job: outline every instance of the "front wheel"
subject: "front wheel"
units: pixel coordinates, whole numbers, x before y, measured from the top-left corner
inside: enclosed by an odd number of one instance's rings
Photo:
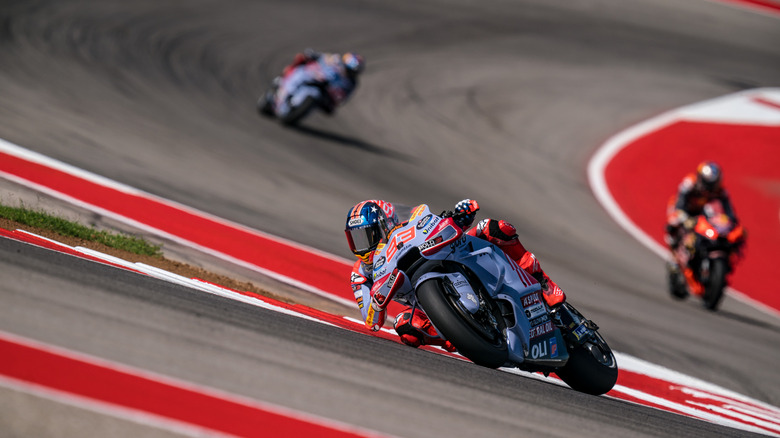
[[[462,308],[456,299],[451,295],[447,293],[441,281],[436,278],[422,283],[416,290],[417,297],[423,309],[436,329],[455,346],[459,353],[466,357],[476,364],[491,368],[497,368],[504,365],[508,359],[508,352],[504,329],[503,319],[494,303],[488,298],[483,297],[484,305],[479,311],[473,314]]]
[[[683,275],[679,267],[674,262],[667,262],[667,278],[669,291],[672,297],[678,300],[684,300],[688,295],[687,284]]]
[[[723,292],[726,285],[726,276],[728,269],[726,259],[720,258],[710,260],[710,269],[708,282],[705,287],[705,291],[703,297],[703,304],[706,309],[713,311],[717,310],[718,307],[723,296]]]
[[[305,117],[317,106],[317,102],[315,98],[311,96],[307,96],[301,104],[295,107],[291,108],[288,114],[281,118],[281,122],[286,125],[294,125],[296,124]]]

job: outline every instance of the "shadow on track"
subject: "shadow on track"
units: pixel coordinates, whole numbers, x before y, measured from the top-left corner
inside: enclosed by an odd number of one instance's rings
[[[776,325],[746,316],[740,315],[730,312],[721,310],[721,311],[716,312],[723,317],[746,324],[765,329],[778,333],[780,333],[780,327]]]
[[[316,128],[305,126],[299,124],[289,127],[289,128],[300,133],[332,142],[348,147],[357,149],[374,154],[407,162],[411,162],[413,157],[393,150],[386,149],[376,145],[354,138]]]

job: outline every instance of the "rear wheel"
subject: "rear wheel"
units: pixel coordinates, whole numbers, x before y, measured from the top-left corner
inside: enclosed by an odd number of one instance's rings
[[[569,350],[570,357],[566,365],[562,368],[556,371],[557,375],[574,390],[594,395],[604,394],[613,388],[617,380],[618,370],[615,358],[609,347],[597,331],[593,339]]]
[[[723,292],[726,285],[726,275],[728,271],[728,268],[726,260],[722,258],[710,260],[710,267],[709,278],[704,290],[703,300],[704,307],[709,310],[716,311],[723,296]]]
[[[491,368],[496,368],[502,366],[507,362],[508,356],[504,322],[496,305],[488,297],[480,297],[484,304],[480,310],[473,315],[461,306],[456,298],[446,292],[442,282],[436,279],[423,282],[417,289],[416,294],[423,309],[436,329],[457,348],[458,352],[477,364]]]
[[[593,329],[593,337],[580,345],[569,342],[568,347],[570,356],[565,366],[555,371],[558,376],[574,390],[594,395],[600,395],[606,393],[614,387],[618,374],[617,362],[609,346],[597,331],[597,327],[591,322],[587,321],[571,304],[565,303],[559,311],[567,311],[576,325],[584,322]],[[566,339],[571,339],[571,334]]]

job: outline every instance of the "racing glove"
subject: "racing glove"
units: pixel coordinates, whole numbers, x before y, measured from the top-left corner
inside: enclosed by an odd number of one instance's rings
[[[470,227],[474,220],[479,207],[477,201],[469,199],[464,199],[456,204],[453,214],[453,219],[457,225],[464,229]]]

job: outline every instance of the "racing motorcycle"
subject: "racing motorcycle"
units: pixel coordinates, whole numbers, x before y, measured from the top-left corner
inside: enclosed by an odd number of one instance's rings
[[[310,114],[314,109],[320,109],[329,114],[345,101],[350,91],[354,86],[346,76],[339,69],[321,59],[297,66],[284,76],[275,78],[271,88],[258,100],[257,107],[260,114],[270,117],[278,117],[281,122],[286,125],[294,125]]]
[[[727,275],[732,272],[740,256],[745,241],[746,233],[742,225],[737,223],[725,213],[720,200],[713,200],[705,205],[701,214],[688,219],[683,227],[682,243],[673,253],[674,261],[669,270],[669,289],[672,296],[679,299],[684,299],[690,294],[701,296],[705,309],[717,310],[727,284]]]
[[[466,234],[455,222],[451,212],[434,215],[424,203],[414,209],[409,220],[390,234],[384,244],[379,245],[374,256],[373,295],[381,310],[392,300],[423,310],[439,333],[456,347],[458,352],[476,364],[492,368],[513,367],[532,372],[555,373],[573,389],[590,394],[599,395],[608,392],[616,383],[618,368],[613,353],[598,331],[597,325],[586,318],[568,302],[550,309],[543,298],[540,284],[513,261],[498,247],[483,239]]]

